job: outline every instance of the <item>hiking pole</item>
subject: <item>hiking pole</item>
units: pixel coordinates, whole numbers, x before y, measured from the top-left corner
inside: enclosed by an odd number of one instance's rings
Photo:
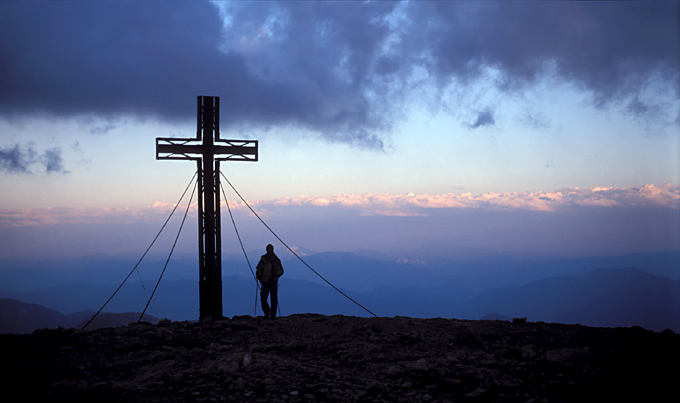
[[[253,317],[256,317],[257,315],[257,307],[258,297],[258,293],[260,290],[260,285],[258,281],[256,279],[256,285],[255,300],[254,313]]]
[[[278,297],[278,290],[279,286],[277,281],[277,304],[278,316],[281,317],[280,302],[279,298]]]

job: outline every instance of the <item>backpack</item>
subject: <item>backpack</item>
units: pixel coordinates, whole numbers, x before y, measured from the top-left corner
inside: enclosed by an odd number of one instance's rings
[[[267,255],[263,255],[261,260],[257,267],[256,278],[264,283],[272,281],[283,275],[283,269],[277,257],[273,257],[271,261],[265,257]]]
[[[258,278],[259,278],[261,282],[265,282],[265,283],[270,281],[273,275],[273,265],[270,261],[265,261],[265,265],[261,266]]]

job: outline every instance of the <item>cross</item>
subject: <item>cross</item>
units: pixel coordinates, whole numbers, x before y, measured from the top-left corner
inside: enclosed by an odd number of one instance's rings
[[[223,311],[222,301],[221,256],[220,176],[220,161],[234,160],[239,161],[258,161],[258,142],[254,140],[228,140],[220,138],[219,123],[219,97],[205,96],[198,96],[197,109],[197,132],[195,138],[156,138],[156,160],[197,160],[199,191],[198,205],[199,241],[199,288],[200,318],[210,317],[221,318]]]

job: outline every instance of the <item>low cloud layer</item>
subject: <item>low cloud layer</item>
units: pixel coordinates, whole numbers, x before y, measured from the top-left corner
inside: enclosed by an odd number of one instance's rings
[[[447,210],[456,211],[474,210],[481,211],[535,211],[561,213],[576,208],[611,209],[652,208],[666,208],[680,211],[680,185],[674,184],[655,185],[649,184],[638,188],[595,187],[590,189],[568,188],[555,191],[488,193],[474,195],[470,193],[433,195],[399,194],[375,194],[320,196],[303,196],[260,201],[250,201],[249,205],[259,212],[266,214],[275,211],[281,212],[288,208],[324,208],[334,214],[340,209],[349,215],[409,217],[427,216]],[[40,208],[0,212],[0,226],[12,227],[69,224],[101,224],[119,221],[131,223],[139,221],[152,222],[166,218],[175,205],[167,202],[156,202],[151,206],[143,208]],[[247,210],[246,206],[241,202],[230,201],[232,210]],[[191,211],[195,210],[195,201]]]
[[[404,195],[383,194],[337,195],[330,197],[314,197],[302,196],[294,198],[283,198],[270,201],[255,202],[256,207],[268,208],[274,206],[343,207],[357,210],[366,215],[382,215],[395,216],[426,215],[428,209],[475,209],[549,211],[564,211],[574,207],[601,207],[605,208],[658,207],[680,209],[680,185],[674,184],[654,185],[650,184],[637,188],[596,187],[588,189],[568,188],[555,191],[488,193],[475,195],[468,193],[463,194],[419,195],[411,193]]]
[[[605,107],[613,102],[625,103],[634,115],[663,114],[664,105],[644,92],[653,84],[665,89],[676,101],[680,92],[680,46],[677,2],[240,2],[129,1],[55,2],[1,2],[0,7],[0,117],[28,116],[39,113],[63,117],[97,115],[104,118],[124,114],[169,120],[194,119],[194,101],[196,95],[221,95],[223,125],[269,128],[280,125],[310,130],[330,142],[340,142],[381,150],[394,120],[402,115],[402,101],[409,97],[430,95],[441,103],[448,88],[460,91],[470,85],[492,85],[508,96],[518,95],[548,75],[590,93],[596,106]],[[477,127],[495,123],[489,110],[468,124]],[[478,83],[490,70],[496,72],[494,83]]]
[[[676,185],[646,185],[639,188],[572,188],[549,192],[503,193],[448,195],[342,195],[325,198],[309,197],[250,202],[256,211],[289,244],[317,251],[370,249],[397,252],[471,247],[510,251],[519,254],[563,254],[567,256],[618,255],[642,252],[677,250],[680,239],[680,187]],[[81,256],[96,253],[141,253],[153,238],[174,206],[160,202],[145,208],[89,209],[61,208],[0,211],[0,258],[12,256]],[[246,248],[256,248],[276,240],[242,204],[232,203],[231,208]],[[223,247],[240,254],[227,214],[223,213]],[[196,253],[196,227],[185,225],[180,248],[187,253]],[[182,216],[180,211],[169,224],[160,249],[170,247]],[[196,217],[194,206],[188,219],[195,223]]]

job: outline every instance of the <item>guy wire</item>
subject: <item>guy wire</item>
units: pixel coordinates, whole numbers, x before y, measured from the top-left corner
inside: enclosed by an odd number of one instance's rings
[[[350,297],[330,282],[315,270],[282,240],[264,221],[254,210],[247,202],[226,177],[223,173],[220,172],[221,176],[225,179],[230,186],[248,208],[269,231],[296,257],[308,268],[320,278],[324,281],[334,289],[352,302],[361,308],[375,317],[377,317],[377,315]]]
[[[198,186],[198,181],[197,181],[193,191],[186,208],[184,215],[174,242],[164,266],[152,293],[148,300],[146,305],[139,318],[138,323],[141,321],[150,303],[153,298],[170,260],[175,248],[184,225],[194,195]]]
[[[103,305],[88,321],[80,330],[83,330],[98,316],[108,303],[109,303],[122,287],[132,274],[137,268],[161,234],[183,199],[187,191],[193,182],[198,172],[196,171],[178,201],[175,205],[169,216],[166,220],[157,234],[149,246],[141,257],[137,263],[129,273],[107,301]]]

